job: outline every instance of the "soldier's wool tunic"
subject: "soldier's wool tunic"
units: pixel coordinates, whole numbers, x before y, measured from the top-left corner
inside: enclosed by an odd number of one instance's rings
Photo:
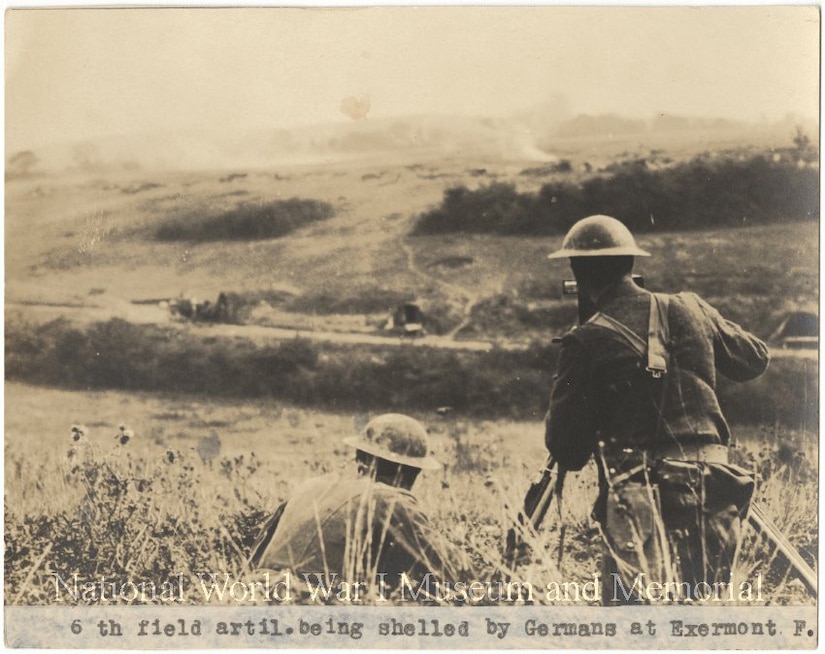
[[[562,337],[557,379],[553,387],[546,425],[546,445],[562,468],[580,470],[595,453],[599,467],[601,492],[593,515],[602,524],[612,556],[624,562],[622,574],[645,571],[653,578],[671,575],[692,580],[725,577],[738,540],[738,521],[744,517],[754,484],[741,470],[717,460],[709,462],[697,455],[712,445],[727,446],[731,435],[716,395],[717,373],[741,382],[762,374],[769,362],[765,343],[730,321],[695,294],[685,293],[668,296],[669,357],[668,372],[658,380],[645,370],[645,360],[619,331],[587,322]],[[599,298],[599,311],[622,324],[646,342],[651,304],[649,293],[626,279]],[[666,539],[656,532],[652,514],[660,512],[667,529]],[[659,556],[654,552],[657,539],[669,541],[671,551]],[[650,567],[669,567],[655,573]],[[713,532],[713,543],[708,543],[708,532]]]
[[[282,513],[275,529],[253,548],[253,564],[262,568],[289,570],[298,577],[335,574],[337,580],[375,582],[377,574],[382,573],[381,582],[391,589],[397,586],[404,572],[410,580],[421,580],[429,572],[437,579],[450,579],[456,573],[449,567],[452,563],[438,545],[442,542],[411,492],[364,477],[348,480],[334,474],[305,481],[282,508]]]

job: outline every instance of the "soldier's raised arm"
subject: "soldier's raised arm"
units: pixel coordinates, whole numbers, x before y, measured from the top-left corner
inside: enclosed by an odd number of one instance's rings
[[[734,381],[747,381],[761,375],[767,368],[769,361],[769,351],[764,342],[737,324],[723,317],[718,310],[694,293],[682,293],[686,300],[694,305],[709,318],[714,330],[713,340],[715,364],[718,371],[726,377]]]

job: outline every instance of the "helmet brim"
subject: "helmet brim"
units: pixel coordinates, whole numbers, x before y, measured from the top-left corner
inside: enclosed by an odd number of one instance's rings
[[[343,438],[344,443],[355,448],[377,457],[396,463],[425,470],[436,470],[441,468],[442,464],[432,457],[428,455],[421,457],[412,457],[396,454],[375,446],[375,444],[368,441],[357,436]]]
[[[586,257],[625,256],[633,256],[650,257],[650,253],[639,248],[629,247],[616,247],[610,248],[589,250],[573,249],[562,249],[547,255],[547,259],[556,259]]]

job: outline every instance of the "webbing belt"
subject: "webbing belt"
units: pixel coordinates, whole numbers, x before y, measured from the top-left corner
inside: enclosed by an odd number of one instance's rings
[[[664,460],[673,460],[685,462],[698,463],[728,464],[728,447],[718,444],[686,444],[672,443],[663,448],[659,447],[655,451],[637,450],[623,450],[620,454],[605,452],[604,459],[611,484],[616,485],[634,476],[638,473]]]
[[[676,459],[684,461],[690,461],[710,463],[722,463],[727,464],[729,451],[727,446],[719,444],[687,444],[671,443],[664,447],[658,447],[655,453],[655,458],[660,459]]]
[[[664,445],[652,446],[641,448],[625,448],[619,451],[606,449],[603,453],[604,458],[609,464],[623,469],[640,464],[644,460],[651,463],[665,459],[671,459],[685,461],[711,463],[728,463],[728,447],[720,444],[704,443],[683,443],[674,442]]]

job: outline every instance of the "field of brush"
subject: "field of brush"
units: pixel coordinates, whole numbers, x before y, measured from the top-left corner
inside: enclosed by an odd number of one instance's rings
[[[256,170],[150,174],[137,172],[8,180],[6,194],[5,598],[7,603],[53,604],[54,575],[158,580],[212,571],[247,577],[246,557],[262,520],[306,477],[352,467],[352,453],[340,443],[370,416],[401,409],[426,423],[444,471],[422,477],[415,487],[436,526],[475,562],[479,581],[501,574],[503,536],[544,453],[541,417],[555,362],[550,338],[573,324],[576,305],[559,294],[566,267],[545,261],[562,236],[410,235],[419,215],[440,205],[446,190],[459,185],[472,189],[493,183],[513,183],[520,192],[536,193],[545,182],[580,180],[584,169],[652,155],[649,151],[621,151],[598,163],[590,150],[570,150],[568,167],[535,168],[535,162],[439,161],[335,163]],[[818,303],[818,220],[642,234],[639,243],[656,255],[638,265],[652,290],[696,290],[735,320],[767,338],[787,312]],[[818,379],[814,359],[779,358],[763,380],[722,391],[738,442],[736,461],[756,472],[761,505],[810,563],[816,564]],[[544,587],[549,581],[587,581],[598,568],[598,535],[588,513],[596,494],[595,469],[589,467],[568,479],[563,519],[569,525],[558,567],[559,517],[553,515],[532,543],[533,556],[514,575]],[[763,576],[768,602],[813,603],[782,555],[762,537],[747,531],[737,577]],[[342,340],[347,333],[380,334],[379,321],[397,302],[416,300],[429,316],[428,330],[457,348],[440,353],[422,343],[354,345]],[[220,292],[230,296],[237,310],[231,333],[175,322],[158,301],[184,297],[214,300]],[[243,331],[255,325],[329,332],[329,342],[285,341]],[[498,344],[491,353],[463,352],[460,344],[473,340]],[[445,404],[454,409],[443,417],[435,410]]]
[[[354,473],[353,452],[342,443],[367,416],[300,409],[268,401],[229,401],[198,397],[169,398],[147,393],[77,393],[10,383],[6,385],[5,509],[6,513],[5,596],[7,603],[46,604],[56,603],[55,573],[68,580],[75,573],[80,580],[113,579],[162,582],[182,576],[227,572],[232,579],[252,581],[257,578],[245,562],[261,522],[302,479],[330,472]],[[439,531],[474,562],[476,572],[470,581],[494,580],[509,569],[503,557],[504,535],[544,453],[541,422],[487,421],[425,413],[412,413],[428,425],[435,456],[446,465],[442,471],[422,475],[414,489]],[[759,503],[812,565],[818,548],[816,458],[816,433],[772,427],[733,427],[739,443],[733,457],[757,474]],[[552,510],[537,537],[527,536],[533,555],[511,575],[542,589],[550,582],[590,581],[598,570],[598,535],[589,513],[596,495],[596,473],[592,464],[567,478],[562,518],[568,526],[560,566],[558,560],[560,517]],[[736,574],[738,580],[762,577],[764,600],[774,604],[814,603],[782,555],[763,537],[748,529]],[[187,589],[187,602],[204,603],[204,596],[195,588]],[[83,421],[84,435],[75,441],[72,421]],[[124,444],[120,424],[133,433]]]

